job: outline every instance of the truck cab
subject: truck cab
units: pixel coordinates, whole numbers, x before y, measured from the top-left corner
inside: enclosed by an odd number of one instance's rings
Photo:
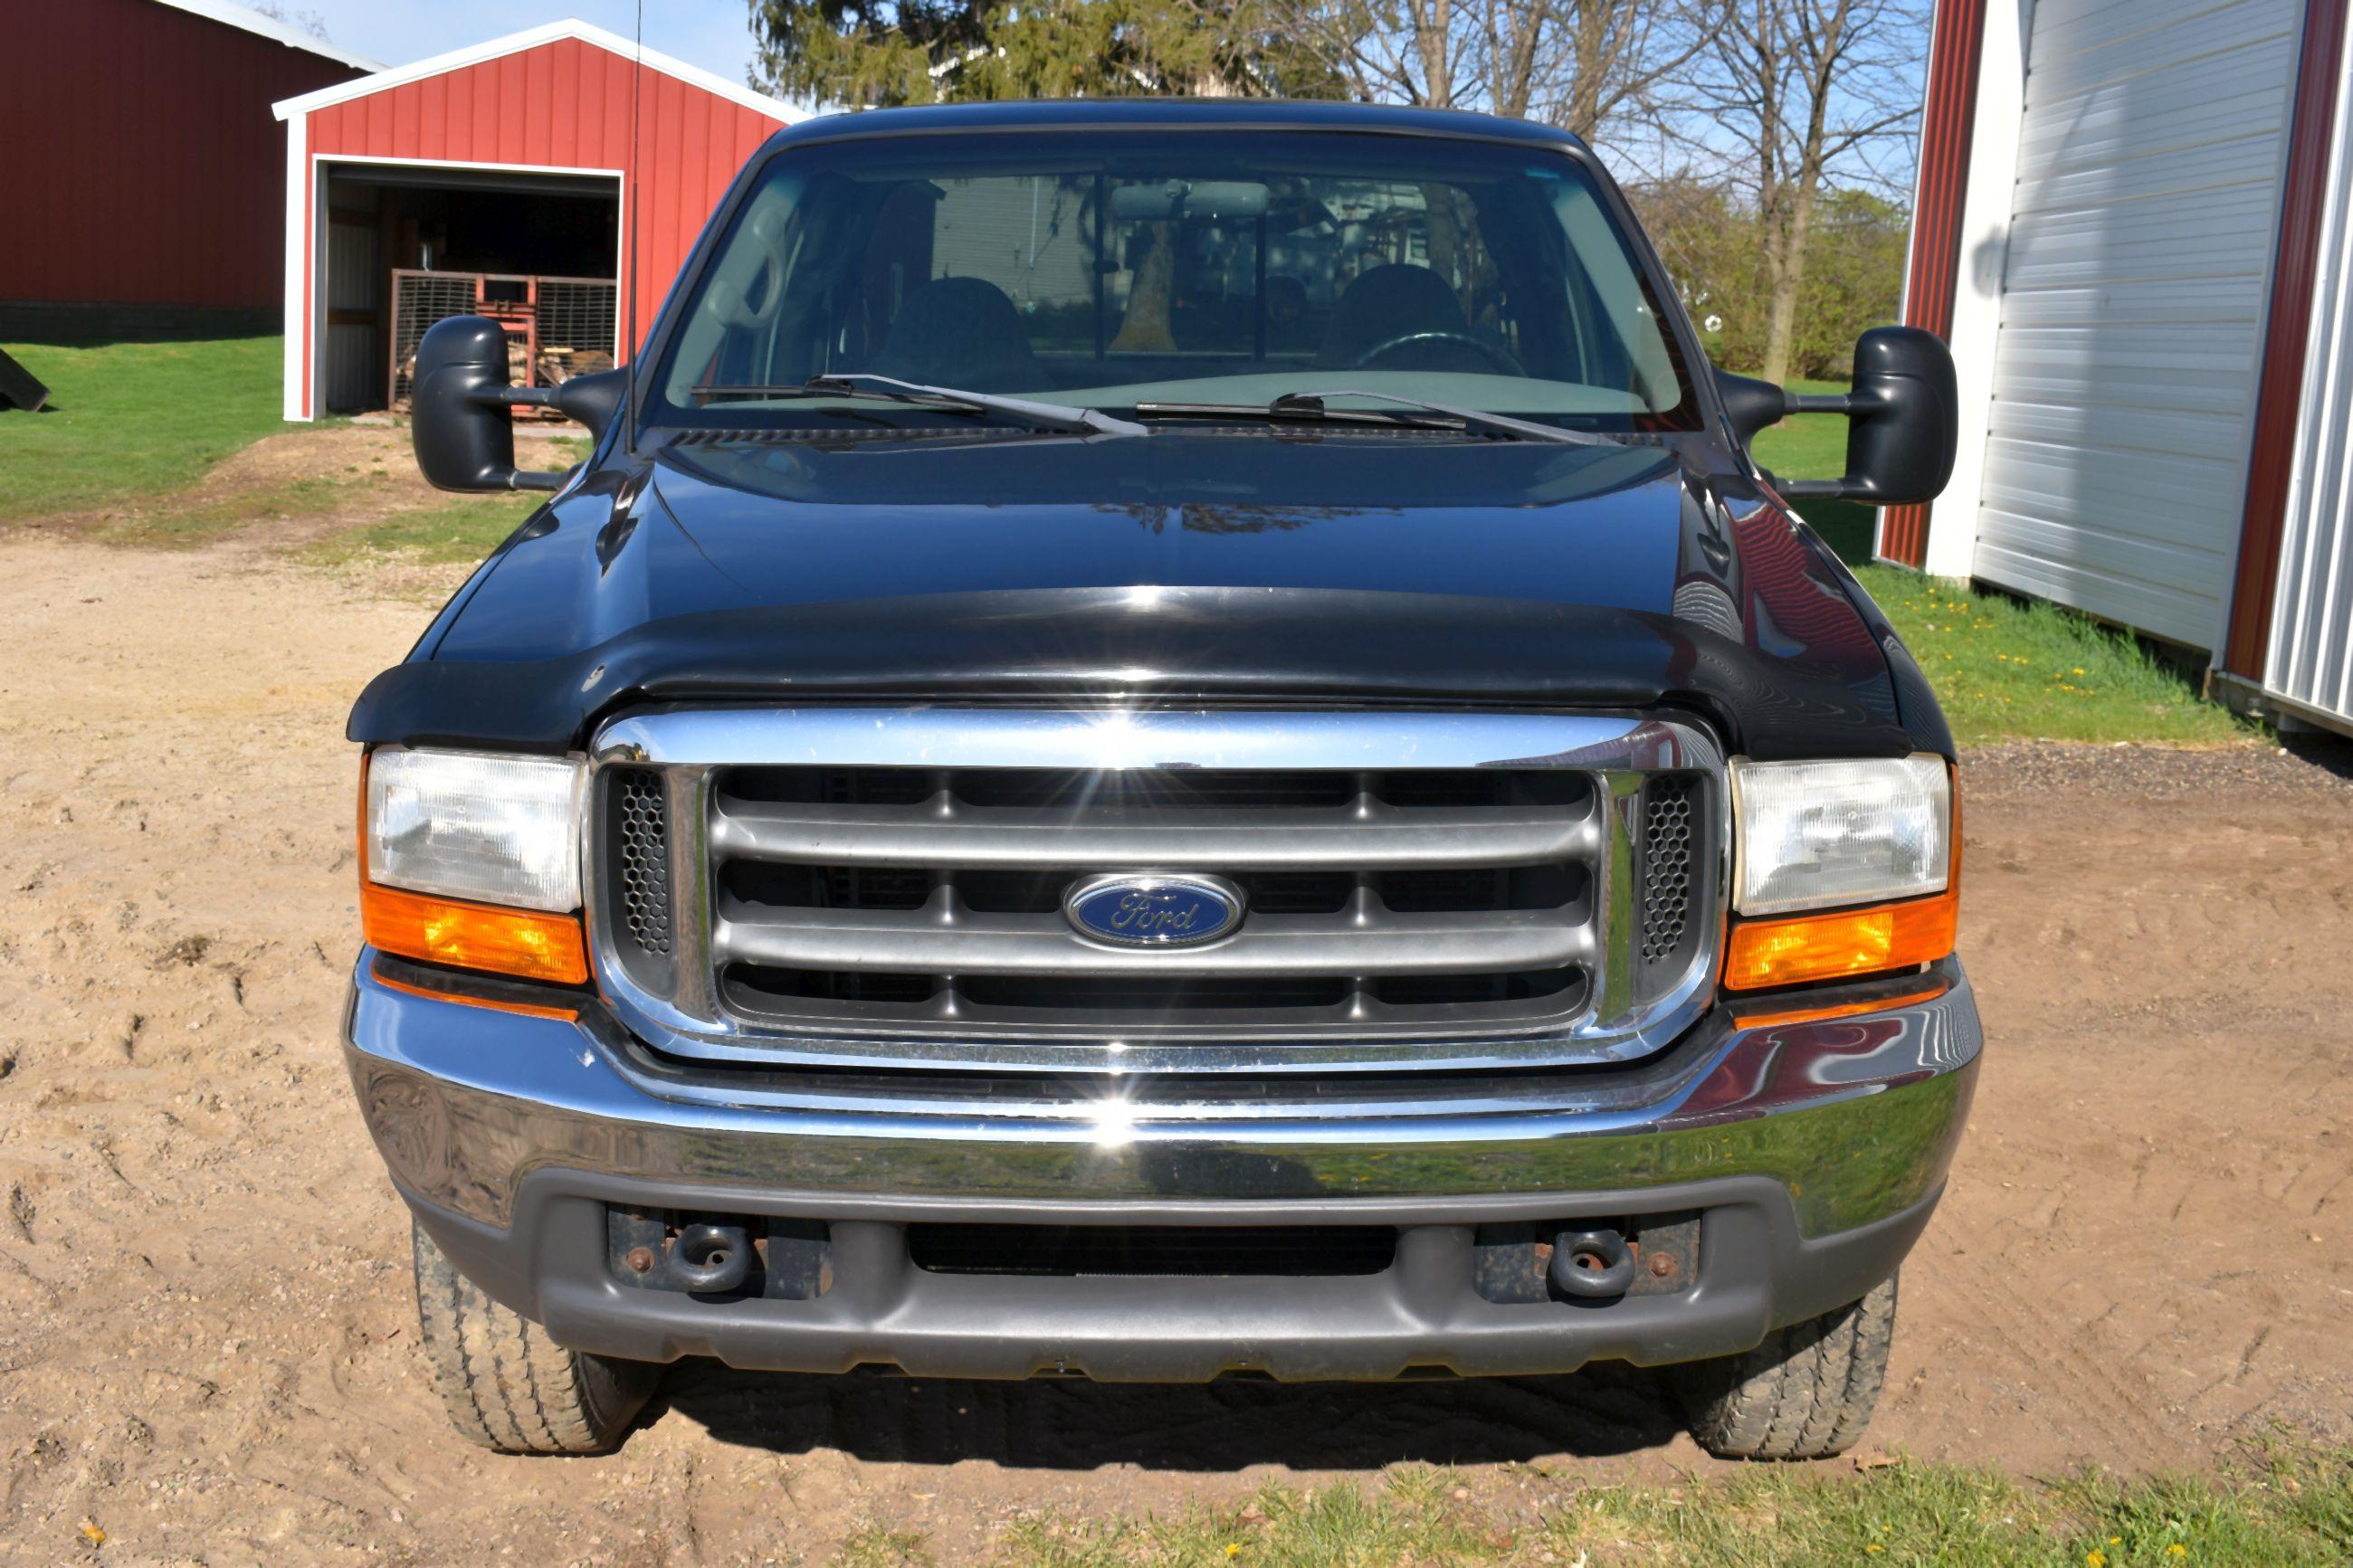
[[[1726,1456],[1820,1457],[1860,1435],[1883,1375],[1901,1263],[1936,1206],[1973,1087],[1981,1036],[1955,942],[1960,856],[1953,742],[1926,680],[1882,614],[1789,502],[1817,494],[1891,505],[1933,497],[1953,461],[1952,371],[1936,340],[1901,327],[1865,335],[1850,394],[1816,400],[1714,371],[1623,197],[1588,147],[1555,130],[1469,115],[1347,105],[1098,101],[876,111],[784,130],[738,175],[628,368],[543,392],[511,387],[495,322],[445,321],[419,350],[413,436],[427,477],[448,489],[545,488],[550,497],[359,699],[363,932],[343,1048],[365,1121],[414,1218],[425,1357],[461,1432],[494,1448],[566,1453],[617,1444],[665,1364],[690,1355],[767,1370],[1180,1381],[1531,1374],[1612,1359],[1667,1369],[1703,1445]],[[1851,421],[1846,477],[1778,488],[1746,452],[1764,425],[1810,408]],[[511,405],[553,400],[595,433],[593,455],[561,476],[514,468]]]

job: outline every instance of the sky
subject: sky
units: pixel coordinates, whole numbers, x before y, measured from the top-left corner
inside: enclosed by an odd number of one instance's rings
[[[284,0],[288,15],[315,14],[335,45],[395,66],[574,16],[627,37],[634,34],[637,9],[634,0]],[[753,54],[746,0],[644,0],[644,44],[733,81],[743,81]]]

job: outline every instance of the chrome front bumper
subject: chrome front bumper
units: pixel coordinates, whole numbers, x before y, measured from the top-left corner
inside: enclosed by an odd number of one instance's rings
[[[648,1055],[593,1004],[578,1020],[529,1016],[432,998],[385,985],[363,954],[348,1014],[346,1058],[365,1119],[397,1184],[412,1202],[492,1226],[507,1226],[526,1181],[561,1171],[804,1199],[837,1215],[922,1198],[1132,1219],[1194,1205],[1626,1193],[1699,1178],[1764,1177],[1788,1190],[1801,1235],[1821,1237],[1878,1221],[1928,1198],[1939,1186],[1966,1112],[1982,1038],[1967,978],[1949,962],[1941,995],[1820,1021],[1739,1026],[1720,1008],[1667,1053],[1637,1067],[1422,1086],[1399,1074],[1357,1091],[1332,1078],[1240,1101],[1158,1097],[1148,1079],[1091,1100],[958,1091],[934,1074],[920,1091],[828,1078],[796,1084],[724,1069],[685,1074]]]
[[[1410,1074],[1186,1100],[1143,1079],[1086,1101],[926,1079],[875,1085],[823,1074],[791,1080],[664,1065],[593,1006],[577,1021],[491,1011],[386,987],[363,954],[349,1017],[347,1060],[369,1128],[418,1221],[468,1278],[572,1348],[651,1362],[706,1354],[743,1367],[824,1373],[878,1363],[923,1376],[1014,1377],[1071,1371],[1106,1381],[1200,1381],[1242,1368],[1286,1380],[1389,1378],[1417,1367],[1472,1375],[1567,1372],[1598,1358],[1655,1364],[1739,1352],[1772,1330],[1855,1300],[1894,1271],[1929,1218],[1969,1103],[1981,1042],[1971,994],[1957,963],[1939,966],[1931,999],[1918,980],[1851,988],[1852,1014],[1805,1022],[1733,1021],[1721,1007],[1670,1051],[1635,1067],[1464,1081]],[[931,1272],[914,1260],[913,1226],[1394,1226],[1395,1261],[1371,1277],[1030,1277]],[[828,1284],[812,1300],[727,1299],[635,1288],[616,1274],[608,1239],[616,1219],[646,1210],[822,1224],[829,1238]],[[1556,1228],[1676,1213],[1700,1216],[1696,1265],[1685,1289],[1602,1302],[1498,1304],[1477,1289],[1478,1238],[1498,1225]]]

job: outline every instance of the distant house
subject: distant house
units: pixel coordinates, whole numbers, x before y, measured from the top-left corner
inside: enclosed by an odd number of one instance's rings
[[[0,0],[0,312],[14,321],[66,316],[83,321],[186,312],[266,328],[279,300],[282,237],[281,134],[270,112],[273,101],[367,74],[378,65],[228,0]]]
[[[2056,601],[2205,656],[2219,696],[2279,716],[2353,731],[2353,88],[2348,88],[2347,0],[1936,0],[1905,316],[1953,343],[1962,397],[1961,447],[1953,484],[1932,507],[1891,510],[1877,540],[1883,558]]]

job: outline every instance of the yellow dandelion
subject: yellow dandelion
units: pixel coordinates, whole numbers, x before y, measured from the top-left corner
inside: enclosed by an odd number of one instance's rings
[[[2085,1554],[2086,1568],[2105,1568],[2107,1561],[2106,1555],[2102,1550],[2093,1549]]]
[[[1883,1553],[1885,1548],[1879,1543],[1873,1542],[1866,1545],[1864,1549],[1867,1554],[1877,1554]]]
[[[2122,1539],[2120,1535],[2113,1535],[2107,1539],[2106,1544],[2113,1546],[2122,1544]]]
[[[1224,1549],[1224,1554],[1229,1560],[1238,1557],[1242,1550],[1239,1542],[1228,1542]]]
[[[2173,1542],[2167,1547],[2164,1554],[2168,1557],[2187,1557],[2187,1547],[2179,1542]]]
[[[2078,676],[2084,675],[2087,673],[2084,668],[2080,667],[2076,667],[2073,668],[2072,673]]]

